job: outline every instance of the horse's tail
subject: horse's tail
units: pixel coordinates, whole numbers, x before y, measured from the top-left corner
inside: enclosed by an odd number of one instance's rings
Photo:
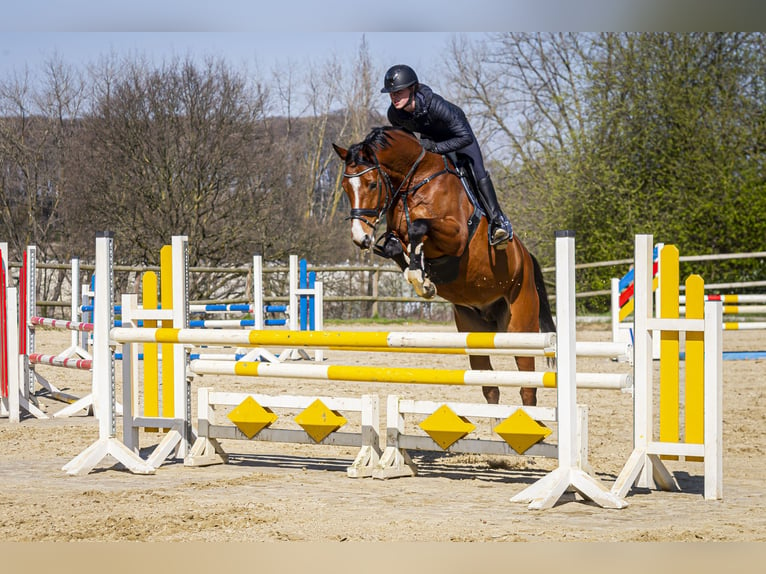
[[[539,323],[541,332],[556,332],[556,326],[553,318],[550,304],[541,268],[536,258],[530,254],[533,262],[535,286],[538,294],[539,304]],[[547,359],[548,368],[555,368],[555,359]]]
[[[541,268],[536,258],[532,255],[534,270],[534,279],[539,301],[539,322],[541,332],[556,332],[556,326],[554,322],[546,288]]]

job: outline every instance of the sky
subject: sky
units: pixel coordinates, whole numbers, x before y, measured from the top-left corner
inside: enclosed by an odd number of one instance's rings
[[[85,64],[111,52],[123,55],[139,53],[158,59],[174,55],[220,55],[232,64],[255,61],[267,69],[285,62],[324,61],[331,55],[357,54],[363,32],[367,38],[373,63],[383,68],[396,63],[408,63],[417,69],[427,69],[442,56],[453,33],[478,33],[498,31],[528,31],[763,30],[766,8],[757,0],[470,0],[461,3],[442,0],[387,1],[353,0],[216,0],[198,3],[187,0],[66,0],[25,0],[4,3],[0,25],[0,78],[28,66],[33,69],[56,53],[65,63]]]
[[[99,57],[111,54],[147,56],[156,61],[177,56],[205,57],[211,55],[224,58],[229,64],[237,67],[242,63],[251,69],[255,64],[263,73],[287,63],[323,62],[337,55],[341,62],[353,62],[364,38],[374,65],[382,69],[397,63],[407,63],[423,74],[440,62],[455,34],[448,32],[271,32],[267,31],[237,32],[143,32],[0,32],[0,78],[22,71],[27,67],[31,70],[39,69],[52,56],[60,57],[65,63],[80,65],[97,61]],[[484,38],[484,33],[464,34],[468,38]]]

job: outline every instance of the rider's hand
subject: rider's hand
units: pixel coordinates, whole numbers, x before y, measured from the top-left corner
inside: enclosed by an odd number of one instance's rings
[[[428,138],[421,138],[420,141],[421,145],[424,149],[428,151],[433,152],[436,150],[436,143],[432,140]]]

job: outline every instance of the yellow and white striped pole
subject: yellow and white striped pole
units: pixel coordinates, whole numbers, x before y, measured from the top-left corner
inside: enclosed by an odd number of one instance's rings
[[[412,332],[360,332],[324,331],[228,330],[224,329],[209,331],[194,329],[160,328],[149,329],[115,328],[111,330],[111,338],[118,343],[128,342],[139,343],[165,343],[199,345],[223,345],[243,347],[284,346],[321,348],[346,350],[352,348],[366,349],[373,348],[460,348],[472,350],[513,348],[521,350],[550,348],[555,345],[555,333],[432,333]]]
[[[198,359],[191,362],[190,368],[195,374],[212,375],[233,375],[257,377],[290,378],[381,383],[424,384],[480,386],[521,386],[539,388],[556,388],[557,374],[553,371],[526,372],[522,371],[491,371],[397,367],[376,367],[339,365],[293,364],[243,361],[209,360]],[[632,376],[622,373],[577,373],[576,382],[579,388],[600,389],[620,389],[629,388],[632,384]]]

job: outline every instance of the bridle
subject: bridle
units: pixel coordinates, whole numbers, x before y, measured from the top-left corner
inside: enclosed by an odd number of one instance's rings
[[[376,186],[378,190],[378,197],[375,208],[351,208],[350,215],[345,220],[360,220],[373,230],[373,234],[383,215],[399,200],[403,200],[403,206],[407,225],[410,226],[409,210],[406,198],[439,176],[448,173],[458,175],[456,170],[450,168],[447,162],[446,156],[442,156],[445,167],[440,171],[430,175],[416,184],[410,183],[418,167],[425,156],[426,150],[422,150],[395,192],[389,175],[380,165],[377,155],[373,154],[375,164],[357,173],[344,172],[343,177],[349,179],[362,176],[372,171],[377,171]],[[382,179],[385,184],[385,192],[380,184]]]
[[[378,191],[378,197],[375,208],[351,208],[349,216],[344,219],[349,220],[359,220],[371,227],[374,231],[380,220],[381,216],[388,208],[391,204],[390,199],[391,195],[389,192],[393,187],[387,173],[382,170],[376,156],[374,165],[360,172],[351,174],[346,172],[343,173],[343,177],[349,179],[362,176],[374,170],[377,171],[376,184]],[[385,190],[386,196],[384,200],[383,196],[383,190],[381,184],[381,179],[385,180],[386,188]],[[367,217],[374,217],[374,221],[367,220]]]

